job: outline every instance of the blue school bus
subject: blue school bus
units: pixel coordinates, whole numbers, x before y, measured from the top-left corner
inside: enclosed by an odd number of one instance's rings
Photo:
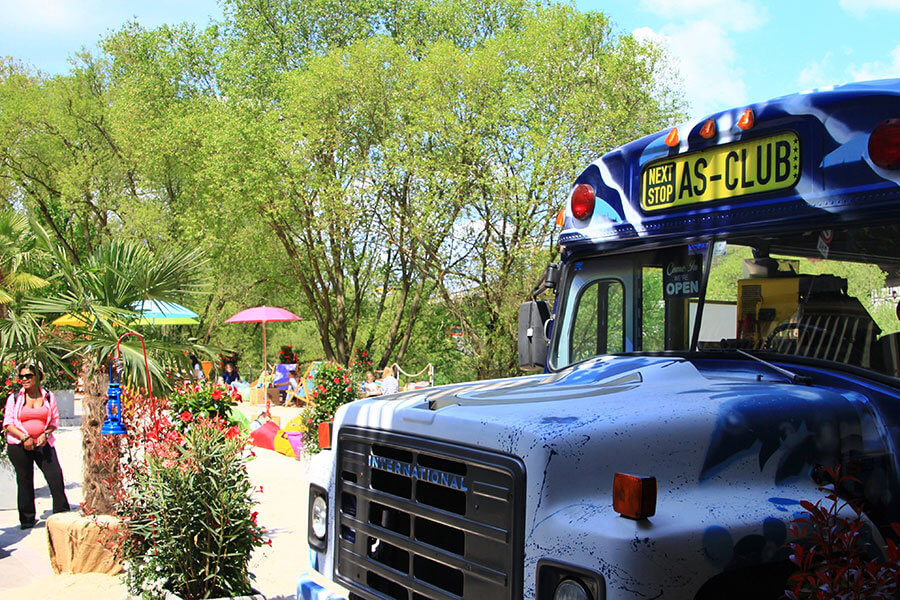
[[[636,140],[600,157],[575,178],[561,219],[560,262],[551,265],[520,312],[519,365],[539,374],[443,387],[356,402],[338,410],[327,449],[311,463],[309,549],[312,568],[345,588],[350,598],[370,600],[531,599],[541,600],[779,598],[789,586],[791,523],[807,514],[800,502],[821,500],[830,490],[861,509],[870,552],[878,553],[900,517],[897,445],[900,440],[900,319],[895,292],[900,288],[900,80],[858,83],[807,92],[728,110]],[[332,597],[310,577],[302,577],[302,594]],[[835,470],[853,478],[829,482]]]

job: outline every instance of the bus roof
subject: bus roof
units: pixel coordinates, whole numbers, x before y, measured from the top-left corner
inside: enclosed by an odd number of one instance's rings
[[[603,251],[641,244],[659,244],[739,233],[827,229],[840,223],[900,221],[900,79],[856,83],[804,92],[725,111],[641,138],[603,155],[578,176],[568,198],[560,241],[565,254],[587,250]],[[586,214],[593,193],[596,197],[591,214]]]

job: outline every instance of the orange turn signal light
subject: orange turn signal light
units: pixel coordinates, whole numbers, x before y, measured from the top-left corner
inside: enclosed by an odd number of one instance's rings
[[[622,516],[633,519],[644,519],[655,514],[657,491],[657,485],[656,478],[644,476],[615,473],[613,485],[613,509]]]
[[[755,123],[755,116],[753,110],[747,107],[739,119],[737,123],[738,127],[743,130],[747,130],[753,127]]]
[[[678,145],[680,141],[679,135],[677,127],[673,127],[670,131],[663,142],[669,147],[674,147]]]
[[[713,137],[716,133],[716,128],[715,121],[710,117],[704,124],[699,133],[701,137],[705,139],[709,139]]]
[[[565,214],[565,209],[560,209],[556,217],[556,225],[560,227],[564,226]]]
[[[318,426],[318,441],[320,449],[330,449],[331,445],[333,421],[321,422]]]

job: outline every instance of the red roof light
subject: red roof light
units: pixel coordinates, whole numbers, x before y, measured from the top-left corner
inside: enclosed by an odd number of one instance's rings
[[[886,169],[897,169],[900,165],[900,119],[890,119],[881,122],[872,132],[869,137],[868,146],[869,156],[878,167]]]
[[[595,190],[590,184],[578,184],[573,191],[571,199],[571,207],[573,216],[577,219],[582,220],[589,218],[593,212],[595,204]]]

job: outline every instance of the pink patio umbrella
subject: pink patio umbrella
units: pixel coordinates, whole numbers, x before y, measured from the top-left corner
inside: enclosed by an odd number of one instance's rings
[[[226,323],[261,323],[263,335],[263,372],[266,372],[266,323],[274,321],[298,321],[302,318],[289,311],[278,307],[259,306],[246,309],[238,313],[226,320]]]

